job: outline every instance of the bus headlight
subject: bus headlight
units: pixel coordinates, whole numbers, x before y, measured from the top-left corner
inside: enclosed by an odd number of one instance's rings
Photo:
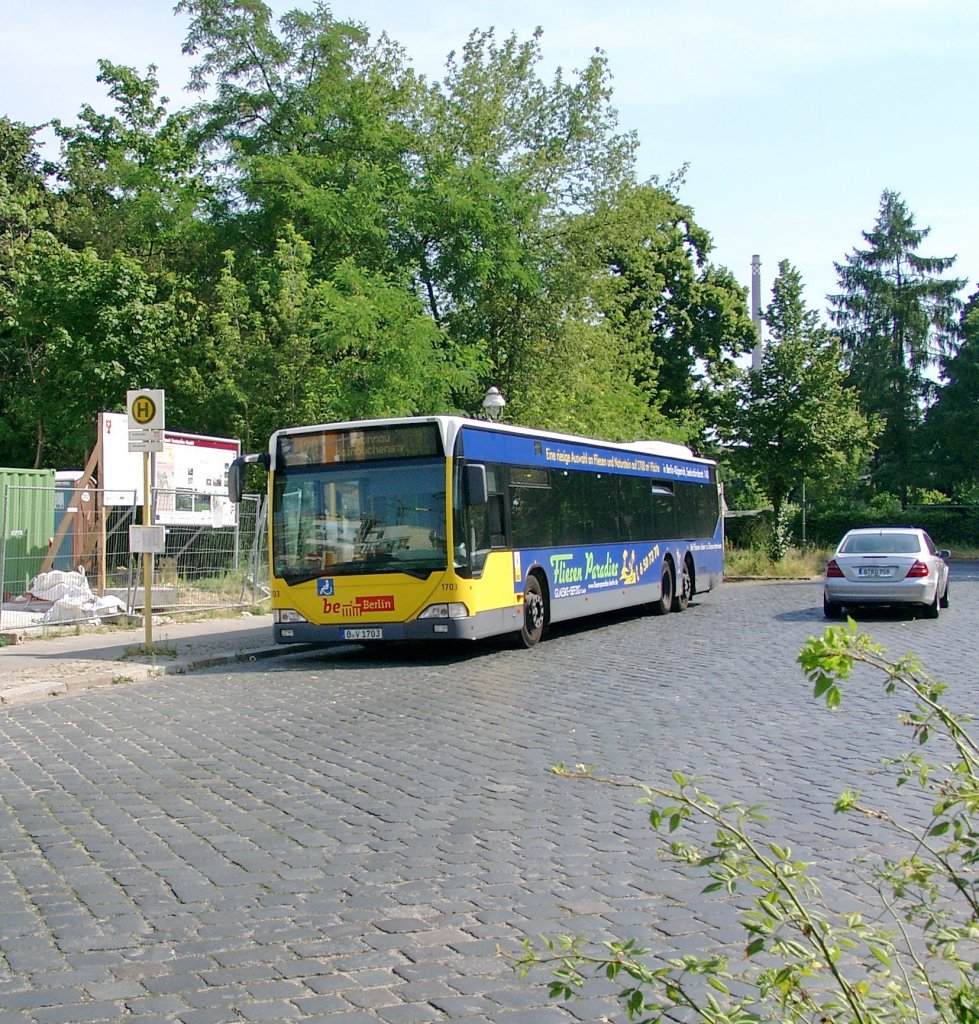
[[[308,621],[304,616],[294,609],[276,609],[274,612],[274,622],[279,623],[304,623]]]
[[[443,619],[447,618],[452,619],[463,619],[469,617],[469,612],[467,606],[461,603],[443,603],[430,605],[420,613],[419,619]]]

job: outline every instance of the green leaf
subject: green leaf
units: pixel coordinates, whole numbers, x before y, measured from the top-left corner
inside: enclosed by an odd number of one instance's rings
[[[872,945],[870,948],[872,955],[882,964],[886,967],[891,968],[892,964],[890,957],[885,950],[878,946]]]

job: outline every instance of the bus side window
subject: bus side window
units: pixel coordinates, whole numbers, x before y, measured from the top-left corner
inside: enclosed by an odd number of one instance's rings
[[[507,547],[506,537],[503,475],[498,465],[487,465],[488,500],[487,505],[487,516],[490,547],[496,549]]]
[[[651,488],[654,529],[657,537],[664,540],[675,539],[677,535],[676,510],[674,486],[671,482],[654,481]]]

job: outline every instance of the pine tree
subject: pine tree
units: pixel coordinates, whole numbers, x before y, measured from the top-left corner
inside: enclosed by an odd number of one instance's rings
[[[959,500],[974,500],[979,491],[979,356],[979,288],[964,307],[960,323],[960,345],[956,353],[944,363],[946,383],[939,390],[937,400],[927,415],[926,432],[936,483]]]
[[[961,304],[956,295],[966,282],[941,276],[955,263],[955,257],[925,257],[917,251],[931,229],[919,229],[900,194],[884,190],[874,230],[862,234],[869,247],[852,251],[843,264],[835,264],[841,293],[830,297],[831,311],[863,414],[879,419],[882,429],[872,467],[873,481],[879,490],[895,492],[906,506],[910,488],[919,481],[920,428],[935,385],[930,373],[939,358],[954,353],[957,314]]]

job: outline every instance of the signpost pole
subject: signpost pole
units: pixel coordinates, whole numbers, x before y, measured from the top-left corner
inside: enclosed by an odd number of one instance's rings
[[[154,556],[151,551],[144,551],[143,556],[144,614],[145,648],[146,655],[152,653],[152,583]],[[150,465],[150,454],[147,450],[143,455],[143,527],[149,527],[152,523]]]
[[[106,550],[107,536],[106,511],[104,482],[105,478],[105,462],[102,441],[104,434],[104,425],[103,421],[105,413],[99,412],[98,417],[98,438],[96,445],[98,452],[95,499],[96,515],[99,529],[98,586],[97,593],[101,596],[105,596],[107,585],[107,554]]]
[[[151,471],[150,452],[163,450],[162,436],[165,425],[165,392],[161,389],[127,390],[127,408],[129,435],[129,450],[143,452],[143,528],[140,546],[143,559],[144,619],[146,654],[152,653],[152,584],[154,553],[153,543],[148,542],[152,520]]]

